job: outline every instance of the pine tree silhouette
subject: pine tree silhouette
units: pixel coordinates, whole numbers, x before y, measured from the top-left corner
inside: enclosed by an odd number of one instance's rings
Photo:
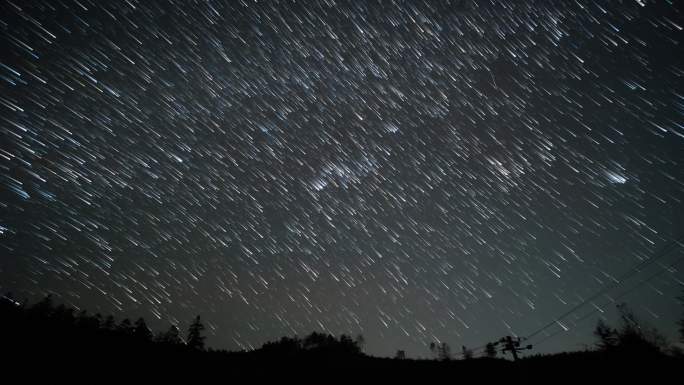
[[[205,330],[205,326],[201,322],[199,314],[191,324],[189,328],[187,342],[187,346],[192,349],[199,350],[204,350],[204,343],[205,337],[201,334]]]
[[[150,341],[152,338],[152,333],[146,324],[145,320],[141,316],[135,323],[133,334],[135,338],[141,341]]]

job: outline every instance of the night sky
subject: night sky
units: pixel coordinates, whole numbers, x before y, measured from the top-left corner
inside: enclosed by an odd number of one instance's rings
[[[682,1],[246,1],[42,1],[0,0],[0,290],[33,300],[53,292],[56,301],[123,318],[145,317],[156,331],[178,322],[183,329],[199,313],[208,326],[210,346],[232,350],[257,348],[267,340],[314,331],[365,335],[367,353],[388,356],[403,348],[409,357],[428,356],[431,341],[476,347],[506,335],[527,336],[597,293],[602,294],[529,340],[539,352],[576,350],[593,343],[592,330],[600,315],[615,324],[615,302],[626,301],[642,320],[676,340],[676,321],[684,311],[676,299],[684,283],[684,247],[671,244],[684,232],[684,65]]]

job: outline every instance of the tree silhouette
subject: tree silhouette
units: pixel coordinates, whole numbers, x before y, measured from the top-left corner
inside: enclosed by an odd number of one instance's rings
[[[130,319],[126,318],[117,326],[117,332],[123,335],[132,335],[134,330],[132,325]]]
[[[50,294],[45,297],[30,308],[30,314],[35,317],[40,318],[45,318],[50,317],[53,313],[54,306],[53,305],[52,295]]]
[[[302,340],[295,336],[291,338],[289,337],[282,337],[279,341],[269,342],[265,343],[262,347],[261,350],[266,353],[271,354],[283,356],[291,356],[296,354],[302,351]]]
[[[102,326],[103,318],[102,313],[101,315],[98,311],[92,318],[93,318],[93,321],[91,321],[94,329],[100,329]]]
[[[174,345],[180,345],[184,343],[180,335],[180,331],[177,326],[171,325],[168,331],[163,333],[159,333],[155,339],[155,341],[167,344]]]
[[[74,309],[66,307],[64,304],[60,304],[54,309],[53,316],[56,321],[63,325],[73,325],[75,321]]]
[[[115,323],[115,319],[112,315],[108,315],[105,319],[101,326],[103,330],[109,331],[113,331],[116,327]]]
[[[77,326],[80,328],[93,331],[100,328],[101,319],[101,315],[93,316],[89,315],[86,310],[81,310],[78,314],[76,321]]]
[[[312,332],[309,336],[305,337],[303,341],[303,348],[306,350],[321,350],[333,344],[334,339],[331,335],[327,335],[323,333],[316,332]]]
[[[599,339],[596,345],[600,350],[608,351],[613,349],[617,347],[619,342],[618,331],[612,328],[608,325],[602,320],[599,320],[596,327],[594,331],[594,335]]]
[[[347,335],[344,334],[340,335],[339,340],[333,343],[334,350],[340,353],[351,355],[360,354],[361,352],[361,347],[363,343],[363,337],[360,335],[353,339]]]
[[[366,342],[364,337],[363,334],[358,334],[355,339],[355,343],[358,348],[359,352],[363,350],[363,346],[364,347]]]
[[[439,348],[439,359],[442,361],[448,361],[452,359],[452,355],[450,345],[443,341]]]
[[[494,358],[496,357],[498,352],[495,343],[489,342],[491,343],[487,343],[485,347],[484,356],[490,358]]]
[[[339,343],[337,346],[340,353],[356,354],[359,353],[359,347],[356,342],[348,335],[342,334],[339,338]]]
[[[593,333],[599,340],[596,345],[601,351],[622,353],[634,355],[659,355],[666,351],[668,347],[667,340],[655,329],[649,329],[641,325],[632,311],[624,303],[617,306],[620,314],[621,325],[618,329],[610,327],[602,320],[599,321]]]
[[[336,338],[332,335],[318,332],[313,332],[302,339],[295,337],[284,337],[277,341],[265,343],[262,347],[263,352],[271,355],[290,356],[301,354],[307,354],[314,352],[318,354],[345,357],[357,356],[361,354],[361,349],[358,338],[353,340],[350,335],[343,334]]]
[[[463,344],[462,349],[462,355],[464,359],[472,359],[473,357],[473,351],[465,346]]]
[[[438,360],[443,361],[448,361],[452,359],[451,348],[445,341],[440,344],[435,344],[433,341],[430,345],[430,350],[435,356]]]
[[[152,338],[152,333],[146,324],[145,320],[141,316],[135,323],[133,331],[133,336],[137,339],[141,341],[150,341]]]
[[[199,350],[204,350],[204,344],[205,338],[202,334],[205,329],[205,327],[202,323],[198,314],[190,326],[188,331],[187,346],[192,349]]]

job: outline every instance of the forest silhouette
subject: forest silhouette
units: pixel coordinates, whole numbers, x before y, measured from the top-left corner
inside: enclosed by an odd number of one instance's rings
[[[117,379],[136,383],[143,380],[199,383],[206,382],[237,383],[289,383],[312,384],[385,383],[414,383],[479,381],[483,382],[504,381],[510,383],[596,381],[616,382],[641,380],[646,381],[678,377],[684,364],[684,356],[678,347],[669,343],[658,331],[643,326],[625,304],[619,305],[620,324],[614,327],[600,320],[594,331],[597,342],[593,349],[547,355],[531,354],[512,361],[506,350],[518,346],[505,339],[485,344],[483,352],[477,354],[464,346],[456,360],[448,343],[430,344],[431,359],[407,359],[404,350],[398,350],[394,358],[373,357],[363,353],[363,336],[334,336],[316,331],[304,337],[286,337],[266,343],[259,349],[248,351],[228,351],[205,348],[205,327],[200,316],[194,318],[185,332],[173,324],[166,330],[153,333],[143,318],[132,321],[127,318],[117,322],[114,317],[80,311],[62,304],[56,306],[51,295],[32,305],[14,300],[10,295],[0,296],[0,325],[2,332],[2,346],[3,378],[21,378],[23,382],[42,378],[92,383]],[[680,342],[684,342],[684,319],[680,323]]]

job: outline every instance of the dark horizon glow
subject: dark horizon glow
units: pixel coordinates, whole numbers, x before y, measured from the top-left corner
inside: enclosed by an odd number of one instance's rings
[[[198,313],[207,324],[209,347],[247,350],[283,336],[321,331],[365,336],[367,354],[390,356],[400,348],[410,357],[429,356],[429,342],[448,342],[456,352],[510,335],[526,336],[601,290],[681,236],[684,230],[684,104],[681,2],[663,1],[174,1],[0,1],[0,290],[35,300],[50,292],[67,304],[132,320],[143,315],[157,331],[179,322],[182,329]],[[642,320],[675,340],[684,277],[681,245],[531,340],[536,352],[574,351],[594,342],[591,333],[600,315],[616,324],[615,302],[626,301]]]

